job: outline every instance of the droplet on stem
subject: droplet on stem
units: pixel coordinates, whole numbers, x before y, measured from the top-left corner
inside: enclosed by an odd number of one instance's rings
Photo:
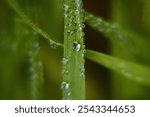
[[[63,81],[61,84],[61,89],[64,90],[68,90],[69,88],[69,83]]]
[[[52,48],[56,48],[56,42],[55,42],[51,40],[50,41],[50,45]]]
[[[76,41],[76,42],[73,43],[73,50],[78,52],[78,50],[79,52],[81,48],[81,44]]]
[[[62,59],[61,63],[65,65],[66,63],[67,65],[68,59],[69,58],[62,58]]]

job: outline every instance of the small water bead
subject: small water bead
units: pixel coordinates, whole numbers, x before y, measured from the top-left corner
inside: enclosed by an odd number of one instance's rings
[[[68,92],[67,95],[69,98],[71,96],[71,92]]]
[[[81,65],[80,70],[81,72],[80,77],[83,79],[85,79],[85,69],[84,65]]]
[[[69,88],[70,84],[66,82],[63,81],[61,84],[61,89],[66,91],[70,89]]]
[[[69,8],[69,6],[65,4],[63,6],[64,10],[68,10]]]
[[[64,68],[62,71],[62,75],[66,75],[68,72],[69,71]]]
[[[68,36],[71,36],[73,33],[73,31],[68,30],[67,33]]]
[[[82,24],[82,28],[85,28],[85,24]]]
[[[66,29],[68,27],[71,27],[73,25],[69,23],[65,25]]]
[[[73,43],[73,50],[78,52],[78,50],[79,52],[81,48],[81,44],[76,41]]]
[[[81,73],[80,76],[82,79],[85,79],[85,74],[83,73]]]
[[[73,15],[73,11],[72,11],[67,12],[71,15],[72,13]]]
[[[62,59],[61,63],[65,65],[66,64],[68,63],[69,59],[67,58],[62,58]]]
[[[77,15],[81,12],[79,10],[75,10],[75,14]]]
[[[52,48],[56,48],[57,45],[55,44],[57,43],[51,40],[50,41],[50,45]]]
[[[84,65],[81,65],[80,70],[81,72],[85,72],[85,68]]]
[[[67,18],[69,16],[66,14],[64,14],[64,17]]]
[[[65,100],[69,100],[71,95],[71,94],[72,93],[67,91],[66,93]]]
[[[86,50],[84,48],[82,55],[83,58],[86,52]]]

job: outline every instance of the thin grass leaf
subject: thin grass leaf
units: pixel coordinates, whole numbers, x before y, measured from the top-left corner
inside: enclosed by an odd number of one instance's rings
[[[63,44],[62,44],[53,40],[55,39],[52,37],[44,31],[41,29],[28,18],[18,5],[15,0],[7,0],[9,4],[17,14],[21,17],[24,22],[36,32],[38,33],[46,39],[50,41],[50,44],[52,47],[59,46],[63,47]]]
[[[120,74],[121,74],[130,80],[131,80],[135,82],[147,84],[149,85],[150,83],[150,69],[141,65],[140,65],[130,62],[117,58],[107,55],[97,52],[91,50],[87,50],[86,53],[86,58],[87,58],[93,61],[110,69]]]
[[[31,44],[31,48],[29,52],[29,61],[30,65],[29,69],[30,73],[30,79],[29,84],[30,82],[29,91],[32,98],[33,99],[42,99],[43,95],[42,96],[43,88],[43,79],[44,81],[43,75],[42,62],[41,64],[39,50],[40,50],[39,43],[36,41],[34,40],[30,42]],[[36,39],[38,36],[37,34]]]
[[[17,63],[20,69],[18,69],[19,79],[18,81],[19,87],[22,87],[22,91],[21,92],[19,88],[15,89],[20,91],[18,92],[20,93],[24,92],[26,96],[25,96],[21,99],[42,99],[43,78],[43,74],[42,67],[40,59],[39,51],[38,38],[39,35],[34,33],[27,25],[22,22],[19,22],[18,20],[19,18],[17,17],[13,17],[15,18],[14,29],[14,36],[13,38],[18,42],[17,49],[18,56],[17,56],[19,60],[18,60],[19,62]],[[22,84],[23,82],[23,85],[20,84]]]
[[[106,37],[108,37],[113,44],[117,44],[121,47],[125,48],[129,51],[130,51],[135,54],[139,54],[139,53],[145,55],[145,52],[148,53],[148,46],[146,42],[145,41],[146,36],[145,38],[144,36],[137,33],[132,30],[132,31],[128,29],[129,30],[125,30],[121,28],[118,24],[112,23],[107,22],[102,19],[103,18],[97,17],[95,16],[90,13],[86,12],[85,13],[85,18],[88,24],[93,28],[98,31],[103,33]],[[125,47],[129,46],[128,47],[128,48]],[[144,51],[144,54],[143,53]]]
[[[76,99],[81,100],[81,99],[85,99],[85,87],[84,70],[85,72],[84,65],[84,48],[83,35],[84,37],[83,30],[84,27],[83,23],[82,4],[82,0],[64,0],[64,56],[62,61],[63,65],[63,72],[62,70],[63,76],[63,81],[61,85],[61,87],[63,91],[63,99],[72,99],[72,100]]]

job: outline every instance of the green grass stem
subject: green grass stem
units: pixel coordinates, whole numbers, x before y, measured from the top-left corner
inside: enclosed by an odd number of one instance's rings
[[[78,100],[85,99],[85,81],[84,70],[85,72],[84,65],[84,40],[83,35],[84,37],[83,29],[84,27],[83,20],[82,1],[83,0],[64,0],[64,56],[62,61],[63,65],[63,72],[62,70],[63,78],[62,86],[63,94],[63,99],[67,99]]]

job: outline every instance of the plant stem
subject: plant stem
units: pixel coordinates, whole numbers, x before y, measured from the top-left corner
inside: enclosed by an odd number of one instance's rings
[[[61,87],[63,91],[63,99],[80,100],[85,99],[85,81],[84,70],[85,72],[84,65],[84,51],[85,53],[84,46],[84,40],[83,35],[84,37],[83,29],[84,25],[83,24],[83,17],[82,4],[82,0],[64,0],[64,56],[62,61],[63,65],[63,72],[62,70],[63,77],[63,81],[61,85]]]

